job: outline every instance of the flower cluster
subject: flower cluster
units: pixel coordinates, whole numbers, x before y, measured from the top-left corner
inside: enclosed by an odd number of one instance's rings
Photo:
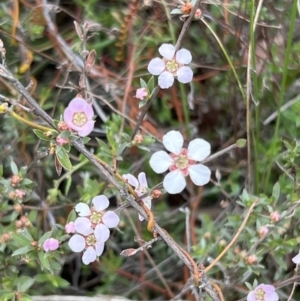
[[[247,296],[247,301],[259,301],[257,300],[264,301],[277,301],[279,300],[279,296],[278,295],[275,291],[275,287],[271,285],[261,284],[260,283],[252,292],[251,290]]]
[[[209,156],[211,149],[210,145],[207,141],[198,138],[193,140],[189,143],[188,148],[183,148],[183,138],[180,132],[172,130],[163,136],[163,143],[165,147],[170,153],[170,154],[164,151],[159,151],[153,154],[149,163],[153,170],[157,173],[163,173],[169,169],[170,173],[164,178],[163,185],[166,191],[171,194],[179,193],[185,188],[186,184],[185,177],[189,175],[194,184],[200,186],[207,184],[210,180],[211,172],[209,168],[201,164],[195,164],[198,162],[203,160]]]
[[[110,228],[116,227],[119,223],[119,218],[117,214],[112,211],[104,211],[109,205],[109,201],[106,196],[100,195],[93,198],[92,203],[93,204],[91,208],[85,203],[80,203],[75,206],[75,209],[79,216],[75,221],[74,224],[69,224],[65,226],[68,233],[75,233],[70,239],[68,244],[72,251],[76,252],[80,252],[84,251],[82,259],[83,263],[87,265],[96,260],[96,258],[102,254],[104,249],[104,244],[108,239],[110,235]]]
[[[127,174],[123,175],[123,178],[128,181],[128,183],[134,187],[136,192],[138,196],[141,196],[147,193],[148,185],[145,173],[143,172],[142,172],[138,175],[138,179],[132,175],[131,174]],[[150,210],[151,210],[151,204],[152,196],[148,196],[142,199],[142,200],[147,208]],[[139,220],[142,221],[145,219],[139,214]]]
[[[193,72],[190,67],[183,66],[191,62],[192,58],[190,51],[185,49],[181,49],[175,53],[175,47],[170,44],[162,44],[159,49],[159,52],[163,58],[155,58],[151,60],[148,66],[148,70],[151,74],[155,75],[159,75],[158,80],[158,84],[162,89],[166,89],[172,86],[174,82],[174,77],[177,77],[178,81],[182,83],[188,83],[192,81],[193,76]]]
[[[89,104],[86,100],[82,98],[76,97],[70,102],[68,106],[65,110],[63,115],[65,123],[67,124],[67,126],[77,132],[79,136],[83,137],[89,135],[92,131],[94,127],[94,119],[93,121],[94,112],[91,104]]]

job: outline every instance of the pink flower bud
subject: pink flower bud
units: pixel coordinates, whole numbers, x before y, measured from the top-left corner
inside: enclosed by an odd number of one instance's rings
[[[11,179],[11,186],[13,187],[20,183],[22,180],[22,178],[21,177],[17,175],[12,175],[10,181]]]
[[[148,94],[148,92],[146,88],[139,88],[138,90],[137,88],[136,94],[136,98],[141,99],[139,100],[144,100],[145,96],[146,98]]]
[[[58,240],[53,238],[50,238],[48,239],[44,242],[43,247],[44,251],[48,252],[49,251],[53,251],[57,249],[58,249],[59,245],[59,241]]]
[[[70,130],[70,129],[66,122],[62,121],[58,123],[58,128],[60,131],[69,130]]]
[[[68,140],[65,139],[60,137],[61,136],[57,136],[56,141],[58,144],[62,146],[68,143]]]
[[[274,223],[278,222],[280,219],[280,213],[276,211],[275,211],[271,213],[270,216],[271,221]]]
[[[259,237],[261,238],[268,234],[269,231],[267,226],[262,226],[258,231]]]
[[[75,223],[73,222],[69,222],[69,223],[65,225],[65,229],[66,233],[71,234],[71,233],[75,233]]]
[[[16,189],[15,194],[17,198],[23,199],[25,197],[26,193],[26,191],[20,189]]]

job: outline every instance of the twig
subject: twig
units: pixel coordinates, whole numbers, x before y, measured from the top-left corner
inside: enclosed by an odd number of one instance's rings
[[[254,207],[255,207],[259,200],[256,200],[251,206],[248,211],[246,216],[243,222],[239,228],[237,232],[231,241],[227,246],[214,260],[209,266],[205,268],[205,273],[206,273],[222,258],[236,241],[239,236],[244,228],[252,212]]]

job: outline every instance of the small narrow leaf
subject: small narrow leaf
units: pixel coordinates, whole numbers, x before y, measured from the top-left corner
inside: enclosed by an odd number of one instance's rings
[[[70,170],[72,169],[72,165],[68,155],[64,148],[63,150],[63,148],[58,149],[57,147],[56,152],[56,156],[59,162],[65,169]]]

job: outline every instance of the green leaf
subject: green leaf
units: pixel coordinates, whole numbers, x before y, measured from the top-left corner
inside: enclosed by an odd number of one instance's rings
[[[3,166],[4,165],[0,164],[0,177],[4,176],[3,175]]]
[[[72,165],[68,155],[65,149],[62,148],[58,149],[57,147],[56,151],[56,155],[59,162],[65,169],[70,170],[72,169]]]
[[[86,144],[92,139],[88,137],[84,137],[82,138],[83,144]]]
[[[148,87],[146,82],[141,78],[140,79],[140,83],[141,87],[147,89],[148,91]]]
[[[151,77],[148,82],[148,91],[152,92],[151,93],[151,95],[154,88],[154,76],[151,76]]]
[[[137,147],[138,148],[142,150],[150,152],[150,149],[148,147],[141,145],[136,145]]]
[[[148,99],[147,98],[139,102],[139,110],[141,108],[147,103]]]
[[[43,268],[48,270],[51,271],[51,270],[48,258],[44,256],[46,256],[46,255],[43,251],[39,251],[41,252],[38,252],[38,256],[42,267],[43,270]]]
[[[17,249],[16,252],[15,250],[11,256],[14,256],[26,254],[35,249],[33,246],[29,245],[27,246],[25,246],[19,249]]]
[[[14,163],[16,162],[11,161],[11,165],[10,163],[11,167],[11,169],[14,175],[18,175],[18,168],[16,164]]]
[[[56,287],[65,287],[69,286],[69,282],[65,280],[58,276],[50,274],[40,274],[35,277],[36,281],[36,282],[41,283],[48,283]]]
[[[53,138],[51,137],[49,137],[44,134],[44,131],[37,129],[33,129],[33,131],[38,138],[45,141],[49,141]]]
[[[14,241],[16,241],[19,245],[23,246],[27,246],[30,245],[31,241],[27,238],[21,234],[13,233],[12,236]]]
[[[14,292],[10,292],[8,293],[4,293],[1,297],[0,301],[15,301],[15,296]]]
[[[74,222],[77,217],[77,214],[75,210],[73,209],[70,213],[67,219],[67,223],[71,222],[72,220]]]
[[[51,237],[52,235],[52,231],[50,231],[45,233],[44,232],[44,236],[43,234],[42,236],[39,240],[38,242],[40,246],[41,245],[47,240],[45,239],[47,239]]]
[[[72,177],[68,177],[65,188],[65,195],[67,195],[70,189],[72,182]]]
[[[272,195],[276,204],[277,200],[278,201],[280,194],[280,185],[277,181],[273,187]]]
[[[27,276],[22,276],[18,278],[18,282],[17,289],[18,287],[18,292],[25,292],[34,284],[35,280],[34,278]]]
[[[182,14],[184,13],[180,10],[182,9],[175,8],[177,9],[173,9],[170,13],[171,14]]]

